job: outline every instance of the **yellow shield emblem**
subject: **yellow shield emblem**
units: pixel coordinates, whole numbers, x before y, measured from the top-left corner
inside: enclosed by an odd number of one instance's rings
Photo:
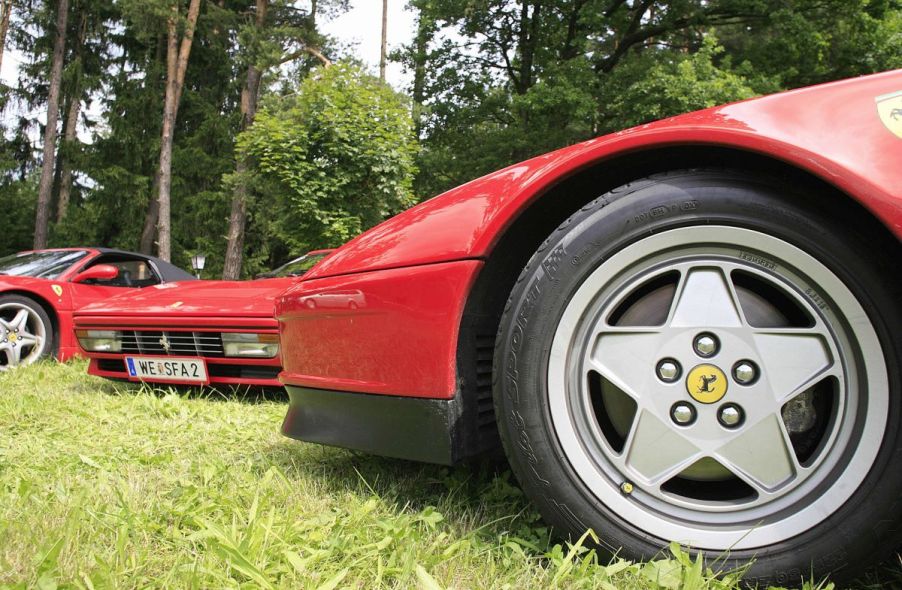
[[[877,109],[880,118],[886,127],[898,137],[902,140],[902,91],[876,97]]]
[[[59,285],[55,284],[51,286],[51,288],[55,294],[59,297],[61,296],[63,292],[63,288]]]

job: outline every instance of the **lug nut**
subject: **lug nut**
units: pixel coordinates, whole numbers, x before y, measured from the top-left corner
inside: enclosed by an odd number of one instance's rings
[[[744,420],[744,414],[741,408],[734,404],[726,404],[720,408],[718,414],[718,420],[723,427],[731,428],[735,428],[741,425]]]
[[[697,335],[694,341],[694,350],[700,357],[707,358],[714,356],[719,350],[719,341],[713,334],[707,333]]]
[[[749,385],[756,381],[758,377],[758,370],[756,365],[750,361],[745,360],[737,363],[733,369],[733,376],[735,381],[741,385]]]
[[[681,426],[687,426],[693,423],[696,418],[696,410],[692,405],[685,403],[677,403],[672,406],[670,413],[672,420],[677,424]]]
[[[682,372],[680,364],[674,359],[667,358],[662,360],[657,364],[656,371],[659,379],[667,383],[672,383],[677,381],[680,377]]]

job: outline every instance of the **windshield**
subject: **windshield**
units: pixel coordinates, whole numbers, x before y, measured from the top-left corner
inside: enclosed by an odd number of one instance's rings
[[[317,263],[331,252],[321,252],[323,253],[309,254],[305,255],[291,261],[284,265],[264,274],[258,276],[262,278],[271,278],[294,277],[301,276],[311,269]]]
[[[0,258],[0,275],[25,276],[52,280],[57,278],[72,266],[72,264],[87,256],[87,251],[68,251],[46,251],[18,253]]]

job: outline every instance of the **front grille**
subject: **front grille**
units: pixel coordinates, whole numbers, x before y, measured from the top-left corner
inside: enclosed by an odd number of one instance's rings
[[[220,332],[153,331],[135,330],[120,331],[122,342],[122,353],[129,354],[142,354],[184,356],[222,357],[224,353]]]

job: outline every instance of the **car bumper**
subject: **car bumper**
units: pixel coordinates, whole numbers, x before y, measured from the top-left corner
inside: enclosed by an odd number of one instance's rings
[[[276,300],[276,314],[279,320],[283,367],[280,379],[287,386],[394,396],[451,399],[456,393],[456,350],[458,333],[467,294],[483,262],[475,259],[408,268],[392,269],[303,281],[287,290]]]
[[[284,369],[280,377],[289,393],[290,403],[281,431],[284,435],[301,440],[355,449],[391,457],[450,465],[480,450],[462,424],[476,424],[476,407],[462,402],[457,380],[457,350],[459,330],[467,296],[483,263],[474,259],[454,262],[384,270],[304,281],[290,288],[277,301]],[[341,293],[356,305],[341,305]]]

